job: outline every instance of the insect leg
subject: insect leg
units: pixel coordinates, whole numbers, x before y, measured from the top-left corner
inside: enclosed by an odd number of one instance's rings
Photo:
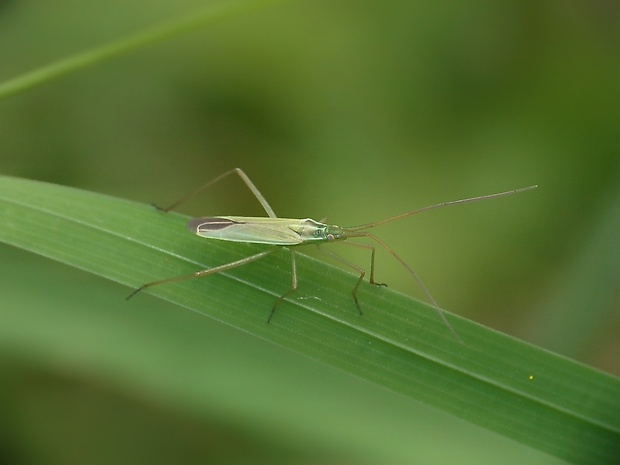
[[[298,287],[297,268],[296,267],[295,250],[289,249],[291,256],[292,285],[290,289],[276,300],[274,304],[267,320],[267,323],[269,323],[275,311],[277,306],[287,297],[293,293],[297,291]]]
[[[357,293],[361,283],[366,273],[366,271],[344,258],[338,255],[333,252],[323,248],[320,244],[316,244],[318,249],[330,256],[339,261],[346,266],[354,270],[359,273],[359,277],[356,283],[353,288],[351,293],[355,303],[358,311],[361,316],[362,313],[357,296]]]
[[[415,271],[391,248],[384,242],[372,233],[364,231],[361,231],[350,234],[350,237],[365,237],[375,241],[394,257],[412,276],[437,311],[442,321],[452,334],[459,342],[463,343],[463,341],[446,318],[439,306]]]
[[[275,213],[267,201],[245,173],[239,168],[235,168],[220,175],[196,189],[169,206],[164,208],[155,205],[156,208],[164,212],[167,212],[174,209],[194,196],[204,190],[231,174],[237,174],[250,190],[265,210],[269,217],[273,218],[277,218]]]
[[[374,277],[376,248],[374,245],[370,244],[363,243],[351,241],[348,240],[339,242],[344,245],[348,245],[370,250],[371,254],[371,263],[369,280],[370,284],[372,284],[381,287],[387,287],[387,284],[383,283],[379,283],[375,281]]]
[[[266,212],[270,218],[277,218],[277,216],[265,198],[256,187],[245,173],[239,168],[235,168],[233,171],[237,173],[254,195]]]
[[[181,281],[190,279],[203,277],[209,275],[214,274],[244,265],[260,259],[276,251],[278,248],[273,248],[248,257],[222,265],[207,269],[201,270],[191,274],[178,276],[164,279],[147,283],[134,290],[126,299],[126,301],[138,293],[150,287],[163,284]]]

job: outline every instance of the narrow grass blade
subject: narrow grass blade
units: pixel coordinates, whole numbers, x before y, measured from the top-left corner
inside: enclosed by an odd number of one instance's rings
[[[242,15],[256,9],[269,6],[283,0],[253,0],[255,1],[230,2],[223,4],[212,5],[201,11],[194,12],[186,17],[171,21],[103,46],[66,58],[0,84],[0,100],[13,96],[78,70],[109,60],[190,32],[218,21]]]

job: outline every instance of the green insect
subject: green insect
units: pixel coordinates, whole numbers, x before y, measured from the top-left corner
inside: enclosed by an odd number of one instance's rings
[[[240,168],[235,168],[210,181],[166,208],[156,207],[164,212],[171,211],[182,203],[231,174],[237,174],[252,192],[267,213],[268,217],[223,216],[194,218],[188,222],[188,229],[201,237],[234,242],[255,243],[276,246],[242,259],[187,275],[173,277],[147,283],[132,292],[127,299],[141,291],[152,286],[211,275],[247,264],[263,258],[275,252],[280,247],[285,247],[290,251],[292,272],[292,284],[290,289],[276,300],[267,319],[269,323],[278,305],[298,288],[297,271],[294,246],[311,243],[319,245],[327,242],[342,241],[352,238],[367,238],[377,243],[394,257],[412,276],[437,311],[443,322],[457,340],[461,340],[450,324],[434,299],[412,268],[383,241],[367,230],[427,210],[453,205],[500,197],[533,189],[538,186],[533,186],[487,195],[436,204],[407,212],[379,221],[351,227],[344,227],[326,224],[309,218],[303,219],[278,218],[268,202],[244,172]],[[362,314],[357,295],[358,290],[367,272],[361,268],[330,251],[320,248],[325,252],[356,271],[359,275],[351,293],[360,316]],[[347,243],[370,251],[371,256],[369,282],[380,287],[386,285],[375,281],[375,246],[371,244],[352,242]]]

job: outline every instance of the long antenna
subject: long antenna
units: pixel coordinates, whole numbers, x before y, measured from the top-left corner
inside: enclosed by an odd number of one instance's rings
[[[404,213],[379,221],[351,227],[344,227],[343,229],[347,231],[359,231],[372,228],[384,224],[409,216],[425,211],[438,208],[472,202],[489,199],[501,197],[527,191],[537,188],[537,185],[533,185],[528,187],[492,194],[440,203],[428,206]]]
[[[454,205],[501,197],[534,189],[538,187],[537,185],[527,187],[493,194],[440,203],[421,208],[411,211],[383,220],[358,226],[350,227],[343,227],[343,238],[356,237],[366,237],[373,240],[381,246],[395,258],[413,277],[439,315],[443,323],[450,331],[457,341],[463,344],[464,342],[454,329],[433,297],[414,270],[389,246],[373,234],[364,230],[369,229],[384,224],[428,210]],[[374,256],[372,266],[374,267]]]

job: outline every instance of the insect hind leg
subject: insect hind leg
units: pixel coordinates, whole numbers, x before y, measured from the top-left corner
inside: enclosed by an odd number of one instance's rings
[[[163,208],[153,203],[154,207],[163,212],[168,212],[172,210],[194,197],[194,196],[232,174],[237,174],[250,190],[261,205],[270,218],[278,218],[274,211],[265,198],[243,170],[239,168],[235,168],[220,175],[199,187],[167,207]]]
[[[126,298],[127,301],[137,294],[148,288],[165,284],[203,277],[232,269],[258,260],[277,251],[277,248],[272,248],[253,255],[229,263],[206,269],[201,270],[190,274],[177,276],[160,280],[154,281],[144,284],[136,289],[130,294]]]

